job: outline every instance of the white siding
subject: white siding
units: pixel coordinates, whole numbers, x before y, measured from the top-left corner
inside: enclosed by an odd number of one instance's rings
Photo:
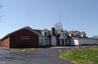
[[[79,40],[75,39],[74,42],[75,45],[79,45]]]
[[[90,44],[98,44],[98,40],[97,39],[87,38],[73,38],[73,45],[77,45]]]
[[[56,38],[57,37],[53,36],[51,38],[51,45],[54,46],[55,46],[57,42],[56,43]]]
[[[39,45],[41,46],[45,46],[45,38],[43,37],[39,37]]]

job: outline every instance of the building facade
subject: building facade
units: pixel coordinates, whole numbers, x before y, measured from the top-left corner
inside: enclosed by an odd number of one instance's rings
[[[43,30],[33,29],[29,27],[25,27],[23,28],[22,28],[11,33],[7,35],[3,38],[0,40],[0,45],[1,47],[12,48],[36,48],[40,47],[53,46],[60,46],[75,45],[86,44],[90,44],[88,41],[92,41],[93,44],[95,44],[95,43],[91,39],[89,39],[86,37],[86,33],[85,32],[73,31],[67,32],[69,31],[62,31],[58,34],[54,27],[50,30],[45,29]],[[89,43],[86,43],[87,41]]]
[[[26,26],[25,28],[20,29],[7,35],[3,38],[1,40],[1,44],[0,42],[1,46],[1,47],[14,48],[31,48],[29,47],[33,48],[32,47],[36,48],[39,47],[39,35],[36,33],[32,31],[34,30],[31,31],[29,27],[29,30]]]

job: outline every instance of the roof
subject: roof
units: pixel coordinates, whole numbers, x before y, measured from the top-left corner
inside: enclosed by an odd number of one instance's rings
[[[24,27],[15,31],[8,34],[1,39],[1,41],[8,37],[12,34],[17,32],[23,29],[29,30],[30,31],[34,33],[40,37],[42,37],[41,30],[33,29],[27,26],[28,27]]]
[[[33,29],[29,27],[25,27],[21,29],[26,29],[34,33],[39,36],[42,36],[41,31],[42,30],[34,29]]]

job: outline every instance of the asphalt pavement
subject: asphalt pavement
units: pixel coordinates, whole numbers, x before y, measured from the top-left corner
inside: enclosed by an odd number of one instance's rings
[[[61,51],[65,51],[72,48],[44,48],[34,49],[36,50],[31,49],[27,51],[21,51],[14,49],[8,49],[0,48],[0,64],[74,64],[68,61],[64,60],[63,60],[58,57],[59,53],[63,52]]]

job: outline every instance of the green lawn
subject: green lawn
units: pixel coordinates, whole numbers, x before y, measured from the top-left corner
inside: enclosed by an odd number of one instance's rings
[[[41,48],[16,48],[17,51],[25,52],[26,51],[30,51],[39,50]]]
[[[88,48],[86,49],[80,49],[68,51],[64,52],[60,54],[60,58],[71,61],[72,62],[76,64],[98,64],[98,48]]]

